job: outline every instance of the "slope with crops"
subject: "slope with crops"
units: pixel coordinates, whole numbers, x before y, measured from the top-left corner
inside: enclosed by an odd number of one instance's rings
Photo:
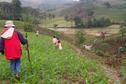
[[[29,39],[30,50],[30,54],[32,62],[32,74],[31,72],[30,65],[27,58],[27,53],[25,49],[25,46],[23,46],[24,50],[23,51],[22,66],[21,79],[21,83],[28,83],[32,82],[32,84],[70,84],[74,83],[79,84],[107,84],[109,83],[109,79],[105,74],[104,70],[99,63],[93,60],[89,59],[85,57],[82,58],[82,57],[77,56],[75,52],[71,49],[71,45],[68,43],[64,41],[62,42],[63,44],[63,50],[60,50],[56,49],[52,42],[51,38],[48,36],[42,35],[38,37],[34,36],[36,35],[32,33],[28,33]],[[9,68],[9,62],[6,61],[3,56],[0,56],[0,84],[4,84],[13,82],[14,78],[13,78]]]

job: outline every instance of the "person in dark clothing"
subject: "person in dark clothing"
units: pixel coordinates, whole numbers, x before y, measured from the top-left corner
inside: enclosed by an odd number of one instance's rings
[[[27,43],[27,39],[22,35],[23,34],[15,30],[15,24],[14,26],[13,21],[7,21],[5,26],[1,35],[0,42],[0,52],[3,54],[5,54],[6,59],[10,61],[10,64],[12,72],[14,73],[17,79],[20,79],[20,75],[21,69],[20,71],[21,59],[22,53],[21,44],[23,44],[23,45]]]

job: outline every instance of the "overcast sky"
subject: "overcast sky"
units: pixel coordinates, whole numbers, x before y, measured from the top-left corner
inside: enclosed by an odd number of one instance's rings
[[[24,3],[22,4],[25,5],[34,5],[32,6],[37,5],[44,3],[47,3],[52,4],[56,3],[60,4],[61,3],[65,3],[73,1],[79,1],[77,0],[19,0]],[[6,1],[10,2],[12,0],[0,0],[1,1]]]
[[[59,2],[60,1],[65,2],[74,1],[72,0],[21,0],[19,1],[24,1],[32,3],[30,2],[35,3],[49,2]],[[1,1],[12,1],[10,0],[0,0]],[[75,1],[77,0],[73,0]]]

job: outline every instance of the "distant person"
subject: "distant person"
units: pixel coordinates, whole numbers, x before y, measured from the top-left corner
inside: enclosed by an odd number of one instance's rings
[[[57,36],[53,36],[53,37],[52,41],[55,46],[58,41],[56,37]]]
[[[37,29],[36,34],[37,38],[39,35],[39,31]]]
[[[57,38],[56,47],[60,49],[58,50],[62,50],[62,46],[61,42],[59,38]]]
[[[101,38],[104,40],[106,36],[107,33],[105,32],[101,32]]]
[[[21,44],[25,44],[27,43],[27,39],[25,38],[24,37],[21,33],[15,30],[15,24],[14,26],[13,21],[7,21],[5,26],[1,35],[0,44],[0,51],[1,53],[5,53],[5,55],[6,59],[10,61],[10,63],[11,69],[13,74],[15,75],[16,79],[20,80],[20,76],[21,68],[20,69],[21,63],[21,59],[22,53]]]

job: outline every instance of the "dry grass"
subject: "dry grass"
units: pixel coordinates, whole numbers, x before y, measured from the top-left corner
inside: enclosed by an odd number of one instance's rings
[[[88,35],[95,36],[99,36],[100,34],[100,32],[105,32],[109,35],[116,34],[118,33],[120,29],[120,25],[113,25],[108,27],[102,28],[93,28],[79,29],[74,29],[70,28],[72,29],[68,28],[57,28],[59,29],[49,28],[52,30],[58,31],[63,33],[66,34],[75,34],[76,32],[76,31],[80,30],[84,32]]]

